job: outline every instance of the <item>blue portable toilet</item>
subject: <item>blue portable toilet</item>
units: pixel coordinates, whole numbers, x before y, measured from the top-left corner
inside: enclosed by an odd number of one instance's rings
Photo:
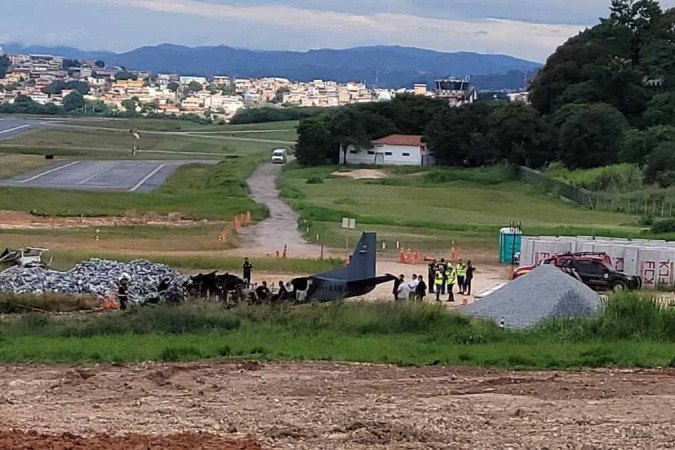
[[[499,247],[499,263],[510,264],[517,262],[520,255],[520,251],[522,238],[522,232],[519,228],[511,227],[500,228]]]

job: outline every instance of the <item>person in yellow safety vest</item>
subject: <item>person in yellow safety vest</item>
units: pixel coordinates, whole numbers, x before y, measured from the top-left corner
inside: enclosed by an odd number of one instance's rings
[[[447,290],[449,295],[448,302],[454,302],[454,296],[453,292],[454,286],[457,281],[457,273],[453,270],[452,266],[448,266],[446,273],[447,285]]]
[[[465,291],[466,266],[460,258],[458,262],[456,265],[455,270],[457,278],[458,289],[460,294],[464,295]]]
[[[444,281],[444,273],[442,270],[438,269],[435,272],[434,285],[435,283],[436,302],[440,302],[441,289],[443,285]]]

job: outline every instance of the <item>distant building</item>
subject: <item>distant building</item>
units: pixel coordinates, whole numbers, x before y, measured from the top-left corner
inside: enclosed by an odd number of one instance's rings
[[[426,96],[428,93],[428,88],[426,84],[423,83],[413,84],[413,91],[415,95],[422,96]]]
[[[506,94],[510,102],[519,102],[529,104],[529,93],[528,91],[524,91],[522,92],[516,92],[508,93]]]
[[[373,141],[373,148],[369,149],[360,149],[350,146],[346,152],[341,152],[340,159],[340,164],[357,165],[369,165],[426,166],[435,164],[433,153],[422,140],[422,135],[405,135],[395,134]]]
[[[474,102],[478,99],[478,94],[476,89],[472,87],[468,78],[462,79],[451,77],[444,79],[436,80],[436,88],[435,93],[438,98],[447,99],[449,106],[461,106],[465,104],[469,104]]]
[[[180,76],[179,78],[179,82],[184,85],[188,85],[192,82],[196,82],[202,84],[202,85],[207,83],[207,78],[199,76]]]

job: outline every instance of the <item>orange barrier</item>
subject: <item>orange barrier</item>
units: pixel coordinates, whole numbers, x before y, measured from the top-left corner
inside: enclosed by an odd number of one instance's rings
[[[241,231],[242,228],[250,223],[252,219],[251,212],[247,210],[247,212],[235,216],[231,224],[227,224],[218,236],[218,240],[221,242],[226,242],[231,232],[233,231],[237,233]]]
[[[409,248],[405,250],[401,249],[399,252],[399,262],[403,264],[420,264],[420,255],[418,250],[412,250]]]

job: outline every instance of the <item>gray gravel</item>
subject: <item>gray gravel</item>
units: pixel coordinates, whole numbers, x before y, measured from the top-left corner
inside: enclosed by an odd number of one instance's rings
[[[129,301],[137,304],[168,300],[181,300],[184,296],[184,278],[180,273],[166,265],[153,263],[145,260],[139,260],[128,263],[97,259],[91,259],[76,265],[70,272],[62,272],[41,268],[31,268],[11,267],[0,273],[0,293],[31,294],[55,293],[69,295],[115,296],[117,289],[116,283],[125,273],[129,279]]]
[[[602,309],[602,302],[600,296],[587,286],[555,267],[544,265],[537,268],[530,273],[511,282],[500,289],[468,306],[460,308],[460,312],[473,316],[492,319],[498,323],[503,319],[506,327],[513,328],[523,328],[535,325],[544,320],[558,318],[588,317],[597,314]]]

